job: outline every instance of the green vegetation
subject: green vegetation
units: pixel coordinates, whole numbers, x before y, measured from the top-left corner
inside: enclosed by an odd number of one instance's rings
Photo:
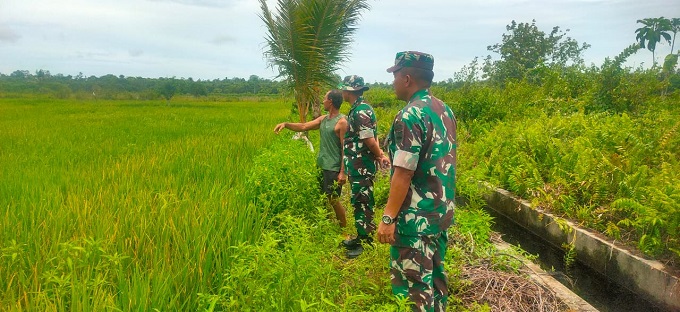
[[[637,34],[636,39],[639,43],[641,48],[646,48],[653,53],[653,64],[656,65],[656,60],[655,56],[656,44],[661,42],[663,38],[671,45],[671,37],[670,32],[674,32],[673,39],[673,46],[674,44],[674,39],[680,25],[678,19],[672,19],[672,20],[662,17],[657,18],[647,18],[636,21],[644,25],[645,26],[639,28],[635,31]],[[670,54],[673,54],[672,49]]]
[[[167,95],[181,95],[186,97],[205,98],[216,101],[224,100],[225,96],[235,97],[256,95],[261,97],[281,94],[285,88],[283,82],[274,81],[253,75],[246,79],[237,77],[211,80],[195,80],[191,78],[151,78],[116,76],[111,74],[99,77],[92,76],[86,77],[81,74],[75,76],[49,73],[51,71],[39,69],[34,74],[26,70],[17,70],[7,75],[0,72],[0,97],[13,97],[21,95],[39,95],[59,99],[104,100],[155,100],[163,98]]]
[[[7,179],[0,186],[0,290],[0,307],[15,311],[76,310],[92,311],[111,310],[242,310],[395,311],[406,304],[391,297],[386,244],[367,251],[362,259],[347,261],[338,245],[343,233],[331,218],[319,191],[314,157],[304,144],[283,135],[275,138],[270,126],[290,116],[282,102],[206,102],[178,99],[168,108],[164,101],[78,101],[35,98],[1,98],[0,174]],[[499,262],[488,240],[490,218],[480,210],[478,201],[470,209],[457,212],[460,224],[451,231],[457,238],[451,247],[449,267],[455,291],[466,289],[460,267],[474,262]],[[384,204],[389,185],[384,174],[376,185],[379,208]],[[451,297],[458,311],[466,311],[465,304]],[[484,303],[474,303],[481,311]],[[462,184],[461,188],[476,189]]]
[[[680,258],[680,242],[677,238],[680,225],[680,185],[675,174],[680,168],[678,160],[680,141],[677,136],[679,111],[666,111],[639,116],[575,113],[564,116],[541,115],[488,125],[478,125],[478,135],[472,135],[467,147],[460,152],[471,156],[461,161],[461,168],[483,180],[490,180],[522,197],[532,199],[535,205],[576,221],[586,227],[605,233],[613,239],[637,242],[638,248],[648,255],[676,261]]]
[[[533,24],[513,23],[506,29],[511,33],[503,36],[503,42],[489,48],[501,55],[500,61],[487,61],[482,65],[475,59],[451,80],[433,84],[432,92],[452,107],[459,121],[459,180],[487,181],[530,200],[536,205],[637,248],[644,254],[675,267],[680,266],[680,184],[676,174],[680,169],[680,105],[680,70],[675,63],[664,68],[634,69],[622,67],[627,58],[640,50],[639,44],[633,44],[599,67],[585,67],[576,57],[569,63],[555,61],[578,55],[586,45],[579,48],[575,41],[567,38],[567,48],[561,47],[557,27],[548,37]],[[377,104],[381,130],[385,130],[397,109],[392,106],[395,100],[386,84],[373,86],[366,98]],[[535,58],[517,52],[526,51],[541,51]]]
[[[502,42],[488,47],[487,50],[500,54],[500,59],[493,61],[490,56],[485,59],[484,72],[484,77],[494,84],[502,84],[507,81],[526,78],[530,80],[538,79],[542,68],[551,68],[578,65],[584,63],[580,55],[591,45],[585,44],[579,45],[577,41],[566,36],[566,32],[562,32],[558,26],[554,27],[548,36],[538,28],[533,20],[531,24],[513,22],[505,28],[509,33],[503,34]]]
[[[208,292],[220,284],[234,251],[230,247],[258,240],[267,222],[243,196],[244,177],[252,168],[251,161],[261,148],[269,143],[274,134],[261,128],[286,118],[289,114],[281,102],[244,103],[178,102],[168,108],[163,101],[76,101],[35,98],[0,99],[0,174],[3,178],[0,190],[0,306],[21,310],[154,310],[196,310],[197,293]]]
[[[261,310],[282,311],[403,311],[406,303],[392,297],[388,269],[389,247],[379,243],[354,260],[347,260],[339,243],[344,236],[332,218],[330,208],[324,206],[324,200],[319,194],[313,155],[304,143],[282,136],[255,158],[253,174],[246,184],[250,195],[267,214],[272,223],[265,231],[260,241],[255,244],[243,244],[233,247],[232,265],[225,271],[221,285],[214,293],[200,293],[202,305],[210,311],[257,311]],[[457,213],[458,224],[450,230],[453,238],[447,262],[452,293],[451,306],[454,311],[469,311],[467,307],[470,303],[456,299],[455,294],[463,292],[469,287],[462,276],[463,266],[479,263],[492,263],[510,271],[517,270],[520,264],[499,256],[490,242],[490,217],[482,211],[480,198],[473,195],[467,209],[459,209]],[[376,207],[384,207],[389,186],[387,175],[382,173],[376,183]],[[484,311],[484,303],[473,303],[471,311]],[[476,187],[463,183],[463,194],[470,190],[478,194]]]
[[[672,265],[680,265],[680,232],[680,186],[676,173],[679,169],[680,141],[678,137],[680,109],[677,105],[680,99],[680,72],[675,66],[665,69],[654,67],[650,70],[622,68],[625,59],[639,50],[639,46],[633,44],[613,59],[607,59],[601,67],[537,65],[518,78],[503,77],[501,87],[494,87],[494,79],[483,81],[472,79],[460,82],[461,87],[453,90],[440,86],[433,87],[433,93],[439,95],[454,109],[465,133],[460,144],[460,174],[463,179],[490,181],[521,196],[532,200],[534,204],[608,235],[612,239],[621,240],[637,247],[641,252]],[[474,62],[466,69],[470,72],[479,71]]]

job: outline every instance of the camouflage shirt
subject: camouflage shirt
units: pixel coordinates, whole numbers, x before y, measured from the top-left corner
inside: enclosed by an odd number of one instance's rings
[[[345,135],[343,148],[345,165],[348,177],[357,176],[374,175],[376,171],[376,163],[374,154],[369,150],[368,146],[364,144],[362,140],[368,138],[373,137],[377,139],[377,124],[375,114],[371,106],[367,103],[365,103],[363,97],[359,97],[353,104],[347,116],[348,129]]]
[[[396,116],[388,135],[388,150],[393,166],[405,168],[414,172],[407,194],[398,214],[396,227],[399,234],[412,236],[436,234],[446,230],[453,223],[454,207],[456,151],[456,119],[450,108],[440,100],[430,95],[428,90],[424,89],[415,93],[409,102]]]

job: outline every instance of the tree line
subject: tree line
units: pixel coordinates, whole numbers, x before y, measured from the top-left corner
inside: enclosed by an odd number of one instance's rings
[[[108,74],[100,77],[92,76],[87,77],[80,73],[76,76],[59,74],[53,74],[48,70],[39,69],[32,73],[27,70],[18,70],[8,74],[0,73],[0,93],[7,94],[39,94],[59,98],[72,98],[129,99],[157,99],[162,98],[169,99],[176,95],[185,95],[198,97],[212,95],[276,95],[284,92],[284,86],[282,82],[252,75],[247,79],[238,77],[209,80],[195,80],[191,78],[150,78],[118,76]]]

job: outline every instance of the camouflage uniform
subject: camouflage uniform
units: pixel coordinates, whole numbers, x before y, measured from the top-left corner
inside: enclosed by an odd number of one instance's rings
[[[351,203],[354,209],[355,226],[359,237],[366,237],[374,233],[376,226],[373,221],[374,217],[374,199],[373,186],[377,165],[375,159],[376,157],[364,143],[363,139],[374,137],[377,141],[377,123],[375,114],[371,106],[365,102],[363,97],[359,97],[352,105],[347,116],[348,128],[344,140],[344,162],[351,188]],[[356,76],[348,76],[342,84],[347,87],[369,89],[364,86],[363,78]]]
[[[450,108],[440,100],[432,96],[426,88],[414,93],[407,105],[396,115],[388,136],[388,151],[393,165],[414,171],[407,195],[396,218],[396,227],[395,240],[390,249],[391,262],[392,288],[395,295],[407,297],[416,304],[412,307],[416,311],[445,311],[448,294],[446,273],[444,269],[444,260],[448,238],[447,231],[454,219],[454,203],[456,148],[456,123],[454,115]],[[399,52],[392,72],[405,67],[432,68],[433,60],[431,56],[417,52]]]

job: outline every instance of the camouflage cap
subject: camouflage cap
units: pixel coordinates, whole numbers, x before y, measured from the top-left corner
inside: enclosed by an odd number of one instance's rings
[[[434,59],[432,55],[425,53],[414,51],[403,51],[396,54],[394,66],[387,69],[387,73],[392,73],[405,67],[410,67],[419,68],[427,70],[433,70],[434,63]]]
[[[349,91],[357,91],[361,90],[365,91],[369,89],[369,87],[365,85],[364,80],[362,77],[356,75],[352,75],[350,76],[346,76],[343,80],[343,81],[338,87],[339,89]]]

